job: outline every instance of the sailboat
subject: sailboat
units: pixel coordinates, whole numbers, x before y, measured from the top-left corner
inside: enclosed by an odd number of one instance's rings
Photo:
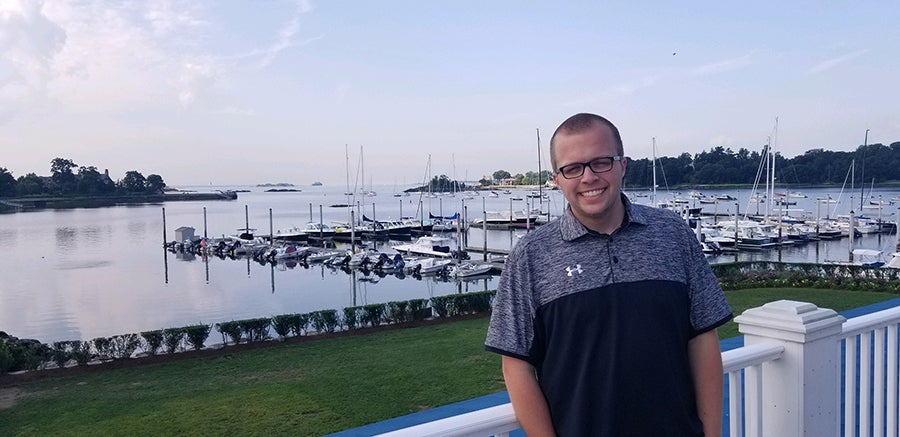
[[[348,205],[349,203],[349,197],[354,195],[350,189],[349,178],[349,154],[348,149],[345,143],[345,160],[346,180],[346,190],[344,194],[348,197]]]
[[[362,184],[362,188],[361,190],[364,195],[368,197],[372,197],[377,196],[377,193],[374,191],[371,180],[371,175],[370,178],[370,185],[369,190],[365,190],[365,171],[363,150],[363,146],[360,146],[360,168]]]

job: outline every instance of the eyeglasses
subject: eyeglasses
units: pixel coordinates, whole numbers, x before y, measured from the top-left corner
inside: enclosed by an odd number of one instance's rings
[[[622,156],[598,157],[589,162],[581,163],[575,163],[560,167],[557,171],[557,173],[562,175],[565,179],[573,179],[582,177],[586,167],[589,167],[593,173],[603,173],[609,171],[613,168],[613,162],[620,161],[625,157]]]

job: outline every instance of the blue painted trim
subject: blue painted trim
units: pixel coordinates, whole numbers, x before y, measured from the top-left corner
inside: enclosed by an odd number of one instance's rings
[[[451,404],[411,414],[390,419],[380,422],[328,435],[332,437],[349,437],[370,436],[397,430],[462,414],[503,404],[509,403],[509,397],[507,391],[496,393]]]
[[[364,426],[343,431],[328,435],[332,437],[351,437],[370,436],[397,430],[445,418],[507,403],[509,402],[508,393],[504,391],[451,404],[411,414]],[[889,300],[841,312],[839,313],[848,319],[895,307],[900,306],[900,298]],[[719,341],[722,352],[732,350],[743,346],[744,342],[743,335]],[[723,404],[723,435],[728,437],[728,399],[727,378],[725,378],[725,398]],[[520,436],[525,434],[513,432],[512,436]]]

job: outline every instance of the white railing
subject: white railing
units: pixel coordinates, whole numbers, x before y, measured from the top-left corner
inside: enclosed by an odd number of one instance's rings
[[[777,344],[759,344],[743,347],[728,351],[722,353],[724,374],[728,376],[728,418],[730,437],[755,436],[762,436],[762,425],[760,412],[762,408],[762,367],[764,363],[780,358],[784,351],[784,346]]]
[[[724,374],[728,376],[728,430],[730,437],[787,435],[794,436],[881,436],[898,437],[900,410],[898,403],[898,325],[900,321],[900,307],[846,320],[831,310],[818,308],[813,304],[790,301],[777,301],[746,311],[735,319],[745,337],[745,346],[722,353]],[[510,403],[499,405],[387,433],[381,436],[414,437],[508,436],[509,432],[520,428]],[[846,352],[841,366],[842,346]],[[845,387],[842,399],[841,380]],[[840,425],[841,416],[844,421],[843,430]]]
[[[898,418],[900,414],[898,406],[898,327],[900,320],[900,308],[892,308],[886,310],[850,319],[843,325],[842,336],[844,340],[844,379],[843,412],[844,424],[843,431],[845,436],[898,436]]]
[[[488,436],[507,437],[509,432],[520,428],[510,403],[471,412],[386,433],[380,435],[386,437],[453,437]]]

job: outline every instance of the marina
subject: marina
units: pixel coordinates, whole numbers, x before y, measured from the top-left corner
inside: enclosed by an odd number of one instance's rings
[[[302,191],[270,193],[251,187],[212,187],[216,190],[242,190],[234,201],[190,201],[89,208],[42,210],[0,215],[0,256],[4,265],[0,293],[0,329],[18,337],[38,339],[43,342],[83,339],[200,323],[209,323],[460,293],[496,289],[498,261],[542,218],[561,215],[566,204],[558,191],[544,191],[544,197],[529,197],[530,189],[514,189],[493,198],[487,191],[430,197],[416,193],[399,196],[384,195],[348,198],[340,187],[302,186]],[[314,224],[352,223],[361,216],[383,223],[396,222],[405,217],[420,224],[430,221],[444,226],[428,235],[443,237],[441,253],[466,252],[472,267],[491,263],[493,274],[462,272],[431,275],[434,265],[420,264],[419,273],[394,267],[379,270],[373,267],[382,258],[378,255],[368,269],[326,264],[326,260],[355,251],[376,251],[392,260],[401,253],[407,268],[420,256],[402,253],[394,248],[414,244],[420,236],[376,233],[344,240],[327,237],[323,228],[294,243],[294,252],[279,252],[262,261],[247,254],[199,254],[163,246],[176,240],[176,228],[193,228],[195,237],[206,236],[211,241],[240,235],[240,230],[255,229],[255,237],[286,235],[287,230]],[[879,232],[861,234],[852,241],[845,237],[755,249],[725,250],[707,257],[711,263],[757,260],[792,262],[848,262],[852,249],[880,250],[886,256],[895,251],[896,235]],[[733,196],[707,205],[687,193],[659,192],[656,200],[678,199],[686,207],[702,207],[704,224],[734,221],[734,210],[755,212],[749,189],[737,190],[704,190],[703,196]],[[850,212],[848,195],[838,203],[839,189],[806,189],[782,218],[815,218],[817,214],[830,219]],[[885,200],[880,209],[866,209],[867,215],[889,222],[896,221],[898,205],[890,203],[900,192],[896,190],[874,190],[874,199]],[[628,192],[636,203],[648,203],[647,192]],[[495,224],[485,227],[467,226],[479,218],[488,223],[493,216]],[[826,196],[836,200],[834,204],[816,201]],[[515,225],[520,214],[529,225]],[[390,192],[389,187],[374,187],[377,192]],[[501,226],[502,216],[514,226]],[[210,187],[183,187],[199,191]]]

